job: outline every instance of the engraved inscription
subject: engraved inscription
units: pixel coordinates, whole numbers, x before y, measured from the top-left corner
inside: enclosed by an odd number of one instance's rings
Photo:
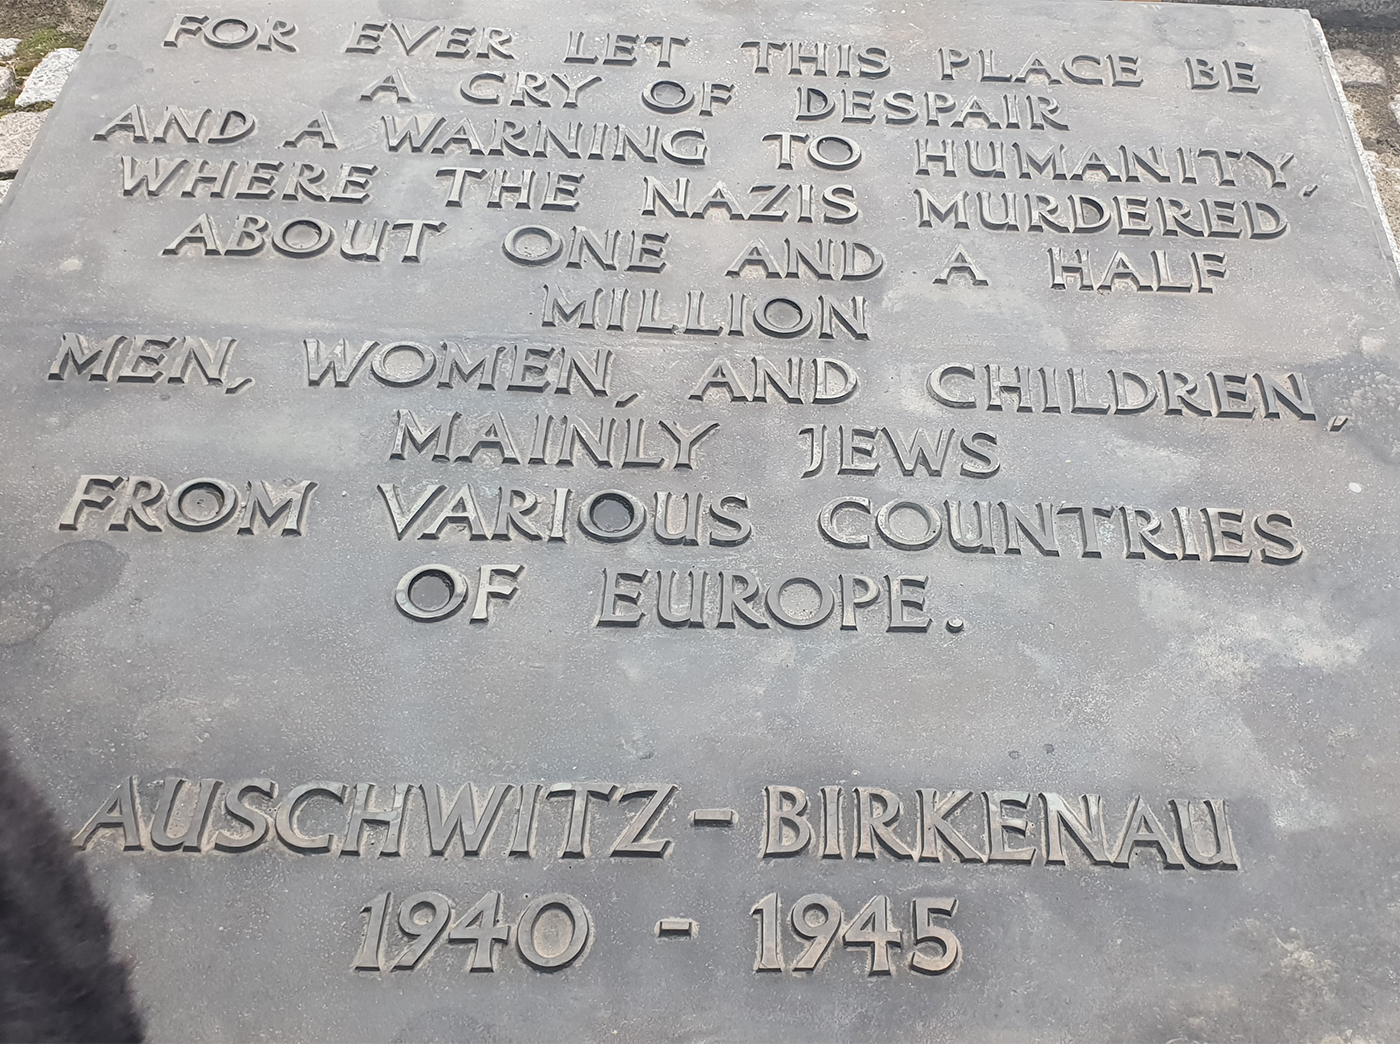
[[[164,481],[150,476],[95,475],[80,475],[72,495],[59,518],[58,529],[70,531],[101,527],[110,532],[168,532],[167,523],[177,531],[204,532],[230,527],[240,536],[273,531],[285,536],[301,536],[305,532],[312,493],[319,484],[308,480],[289,485],[249,479],[240,490],[223,479],[205,477],[190,479],[168,488]]]

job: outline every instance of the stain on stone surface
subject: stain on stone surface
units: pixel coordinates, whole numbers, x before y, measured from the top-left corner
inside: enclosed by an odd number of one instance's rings
[[[44,632],[58,616],[95,604],[112,591],[121,578],[128,556],[105,541],[85,540],[65,543],[47,552],[34,563],[0,572],[0,646],[14,646],[32,640]]]

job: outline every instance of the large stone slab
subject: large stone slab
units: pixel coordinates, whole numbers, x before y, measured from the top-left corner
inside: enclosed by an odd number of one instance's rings
[[[1397,823],[1400,317],[1395,259],[1315,24],[1299,12],[1140,3],[758,3],[475,6],[432,0],[185,4],[112,0],[0,215],[0,722],[66,822],[113,913],[156,1039],[1387,1040],[1400,1034],[1393,968]]]

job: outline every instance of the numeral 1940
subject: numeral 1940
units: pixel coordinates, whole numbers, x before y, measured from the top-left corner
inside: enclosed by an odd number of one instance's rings
[[[392,900],[391,892],[383,892],[365,904],[360,913],[367,915],[364,933],[354,964],[354,970],[414,970],[446,931],[447,942],[473,945],[467,969],[474,972],[496,972],[499,946],[507,946],[514,937],[516,948],[526,963],[540,970],[553,971],[574,964],[585,951],[592,932],[591,916],[581,902],[570,894],[552,893],[538,896],[527,904],[514,925],[501,920],[502,893],[490,890],[453,922],[453,903],[439,892],[421,891],[407,897],[397,907],[397,925],[409,943],[386,963],[385,940]]]

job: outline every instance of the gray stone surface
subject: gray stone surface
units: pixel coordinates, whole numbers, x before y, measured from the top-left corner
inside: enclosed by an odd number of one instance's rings
[[[1338,76],[1344,87],[1384,87],[1388,82],[1387,71],[1382,63],[1359,51],[1351,50],[1333,50],[1332,57]]]
[[[80,839],[158,1040],[1378,1041],[1399,1039],[1394,862],[1399,845],[1400,281],[1313,22],[1290,12],[1138,4],[760,2],[576,5],[530,0],[471,11],[513,33],[512,59],[437,57],[458,3],[279,2],[297,53],[186,33],[161,47],[184,1],[113,0],[0,216],[0,720],[73,833],[116,801],[112,820]],[[790,39],[885,47],[892,69],[876,78],[755,73],[751,40]],[[632,30],[685,37],[668,69],[642,40],[637,63],[564,63],[570,30],[589,53]],[[646,108],[642,92],[659,79],[735,86],[711,116]],[[1186,58],[1258,60],[1262,90],[1189,87]],[[471,586],[457,613],[432,621],[433,599],[403,578],[436,562]],[[840,360],[861,378],[843,401],[815,402],[814,360]],[[1035,48],[1061,83],[979,79],[977,48],[1010,77]],[[477,89],[549,89],[551,107],[468,102]],[[390,806],[399,788],[403,845],[349,815]],[[481,843],[468,857],[441,822],[456,794]],[[198,143],[136,141],[171,106]],[[1219,867],[1205,799],[1225,802],[1233,843]],[[827,93],[832,116],[795,120],[797,85]],[[964,112],[896,121],[936,88]],[[563,444],[564,417],[595,432],[603,461]],[[770,800],[804,808],[810,838],[764,816]],[[946,951],[930,932],[955,932],[961,956],[944,975],[920,972]],[[705,436],[686,469],[661,423]],[[1052,794],[1066,794],[1083,843],[1060,837]],[[962,47],[969,64],[939,80],[937,48]],[[198,160],[238,164],[225,184],[199,180]],[[540,969],[570,936],[588,939],[566,967]],[[593,83],[570,109],[549,74]],[[350,25],[396,23],[353,54]],[[543,194],[581,174],[578,209]],[[302,484],[306,517],[266,502]],[[373,90],[399,68],[414,102]],[[803,134],[785,168],[768,134]],[[692,569],[701,587],[696,624],[682,607]],[[1021,126],[988,128],[1007,93]],[[269,5],[228,1],[262,31]],[[704,496],[693,538],[673,527]],[[835,938],[809,949],[823,907]],[[505,185],[537,174],[523,208]],[[546,313],[546,285],[579,307]],[[411,252],[413,221],[442,223]],[[936,807],[959,798],[940,843]],[[754,526],[740,543],[724,511]],[[837,134],[863,149],[846,164]]]
[[[23,88],[15,103],[17,108],[24,108],[43,103],[56,101],[79,57],[79,52],[71,48],[59,48],[47,54],[27,77]]]
[[[15,90],[16,84],[16,77],[13,68],[7,65],[0,65],[0,97],[8,96]]]
[[[47,112],[34,113],[11,113],[0,117],[0,174],[12,174],[18,170],[35,140],[47,116]]]

